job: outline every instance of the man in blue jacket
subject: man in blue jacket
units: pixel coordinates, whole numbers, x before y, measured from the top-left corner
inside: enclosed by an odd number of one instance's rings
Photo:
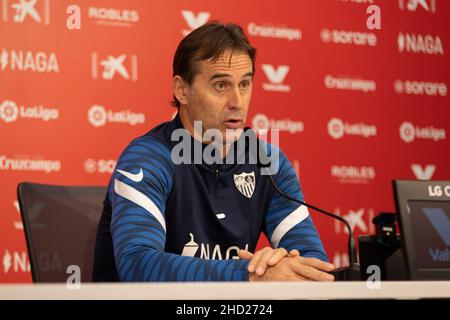
[[[146,134],[134,140],[122,153],[110,181],[97,238],[94,266],[94,281],[267,281],[310,280],[329,281],[335,279],[328,273],[335,268],[329,263],[320,239],[307,208],[284,198],[277,194],[259,165],[247,161],[238,161],[238,155],[249,156],[250,148],[239,149],[251,96],[255,69],[255,52],[240,26],[213,22],[196,29],[181,41],[175,53],[173,64],[173,105],[179,109],[174,120],[159,125]],[[269,155],[277,153],[277,170],[272,174],[279,188],[290,196],[303,199],[301,188],[292,166],[282,151],[269,144],[265,144],[265,150]],[[270,239],[271,248],[265,248],[253,254],[261,231]],[[213,139],[204,134],[211,130],[220,134]],[[204,157],[209,151],[213,160]]]

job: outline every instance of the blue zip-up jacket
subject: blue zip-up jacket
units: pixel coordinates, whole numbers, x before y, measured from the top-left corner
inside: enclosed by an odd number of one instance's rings
[[[183,127],[178,115],[174,120],[159,125],[146,134],[134,140],[122,153],[110,181],[97,236],[93,281],[248,281],[247,261],[237,259],[238,249],[254,251],[261,232],[265,233],[273,248],[298,249],[303,257],[314,257],[328,262],[321,240],[306,207],[285,199],[275,192],[267,176],[260,174],[260,168],[255,164],[174,164],[171,157],[172,150],[178,142],[171,140],[172,132]],[[282,191],[295,198],[303,199],[301,188],[295,172],[286,156],[279,149],[279,169],[273,178]],[[274,146],[266,144],[269,153]],[[201,142],[191,139],[193,144]]]

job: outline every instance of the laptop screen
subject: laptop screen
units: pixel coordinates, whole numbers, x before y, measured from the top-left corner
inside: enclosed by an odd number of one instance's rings
[[[408,201],[408,209],[410,212],[411,230],[416,261],[416,267],[419,269],[431,269],[450,268],[450,202],[436,201]]]
[[[397,213],[402,241],[402,246],[409,278],[413,280],[450,280],[450,181],[428,181],[406,180],[395,180],[393,183],[395,196]]]

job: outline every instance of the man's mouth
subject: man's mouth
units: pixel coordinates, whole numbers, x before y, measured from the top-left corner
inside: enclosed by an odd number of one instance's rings
[[[224,123],[227,129],[237,129],[242,127],[242,120],[238,118],[230,118],[226,120],[225,119]]]

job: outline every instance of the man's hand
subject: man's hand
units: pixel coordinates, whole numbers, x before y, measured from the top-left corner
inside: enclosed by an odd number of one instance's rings
[[[307,258],[299,256],[292,257],[285,257],[276,265],[268,268],[262,277],[252,273],[249,274],[249,281],[306,281],[310,280],[315,281],[334,281],[334,276],[326,272],[334,271],[335,266],[315,258]]]
[[[273,249],[269,247],[265,247],[254,254],[246,250],[239,250],[238,255],[240,259],[250,260],[248,267],[248,272],[252,273],[256,272],[256,275],[261,276],[264,274],[268,267],[274,266],[278,263],[284,258],[288,256],[298,256],[301,254],[296,250],[292,250],[289,254],[285,248]]]
[[[289,281],[293,280],[334,281],[334,276],[328,273],[336,268],[334,265],[315,258],[309,258],[301,257],[298,250],[293,250],[288,254],[284,248],[274,249],[267,247],[252,254],[245,250],[240,250],[238,254],[240,259],[251,259],[248,269],[250,281]]]

